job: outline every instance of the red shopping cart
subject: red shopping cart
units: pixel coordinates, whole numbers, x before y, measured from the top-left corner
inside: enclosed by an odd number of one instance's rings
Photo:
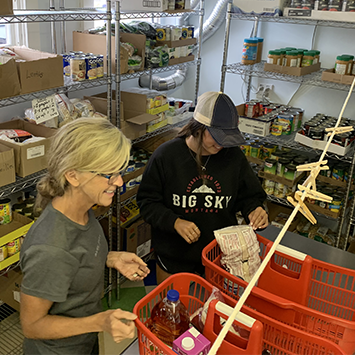
[[[279,245],[258,281],[257,287],[254,287],[246,302],[247,305],[266,315],[300,330],[326,338],[337,344],[348,354],[353,354],[355,350],[355,271],[347,269],[316,260],[304,254],[283,246]],[[220,264],[221,252],[216,239],[203,250],[202,261],[205,267],[206,280],[234,299],[238,299],[247,286],[246,282],[239,278],[228,273]],[[265,253],[272,247],[272,241],[267,245]]]
[[[260,313],[248,307],[244,306],[233,323],[250,331],[248,339],[243,338],[229,332],[219,350],[218,354],[233,355],[261,354],[263,349],[269,350],[272,354],[305,355],[338,355],[345,354],[342,349],[335,344],[323,338],[305,333]],[[191,315],[205,303],[212,291],[212,285],[201,277],[193,274],[182,273],[171,276],[136,304],[133,311],[137,315],[136,324],[138,331],[139,350],[141,355],[176,355],[172,350],[154,335],[150,331],[146,325],[150,317],[150,313],[156,303],[165,297],[169,289],[176,289],[180,294],[180,299],[187,308]],[[231,297],[225,296],[226,305],[212,301],[209,306],[209,314],[206,320],[204,335],[212,342],[216,339],[220,330],[220,320],[216,322],[216,316],[227,319],[236,303]]]

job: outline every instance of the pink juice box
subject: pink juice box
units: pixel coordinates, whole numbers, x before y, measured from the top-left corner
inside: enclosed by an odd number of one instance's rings
[[[173,342],[173,346],[172,348],[177,354],[182,355],[207,355],[210,349],[211,345],[210,341],[205,337],[197,330],[195,328],[191,328],[185,332],[178,338]]]

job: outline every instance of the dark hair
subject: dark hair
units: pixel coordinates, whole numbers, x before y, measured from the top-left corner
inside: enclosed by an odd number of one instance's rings
[[[205,179],[203,177],[205,174],[202,169],[202,150],[203,136],[206,129],[206,126],[200,123],[193,118],[188,122],[190,123],[187,124],[178,132],[177,137],[187,138],[191,136],[192,136],[197,139],[197,144],[198,142],[196,155],[197,169],[204,183],[205,183]]]

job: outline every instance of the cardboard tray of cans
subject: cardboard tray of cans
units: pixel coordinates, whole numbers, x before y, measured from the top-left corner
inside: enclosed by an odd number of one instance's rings
[[[275,64],[265,63],[264,67],[264,71],[274,72],[282,74],[290,75],[295,76],[303,76],[319,70],[320,70],[321,66],[321,63],[314,64],[310,66],[304,67],[293,67],[277,65]]]
[[[324,81],[332,82],[341,84],[350,85],[351,85],[354,79],[354,76],[352,75],[343,75],[335,73],[335,72],[334,68],[330,69],[327,69],[323,71],[321,78]]]
[[[265,179],[280,183],[290,187],[296,186],[300,179],[301,179],[304,177],[305,173],[303,173],[297,177],[293,180],[286,179],[285,177],[282,177],[275,174],[271,174],[261,170],[258,172],[258,176],[264,179]]]

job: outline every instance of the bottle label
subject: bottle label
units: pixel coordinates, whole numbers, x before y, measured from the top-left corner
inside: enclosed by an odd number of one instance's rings
[[[257,47],[255,46],[251,46],[248,44],[244,44],[243,47],[243,51],[242,58],[245,60],[256,60],[257,51]]]
[[[347,66],[346,64],[339,64],[337,63],[335,67],[335,72],[338,74],[344,75],[346,74]]]
[[[291,59],[290,62],[290,67],[297,67],[297,65],[298,59]]]

